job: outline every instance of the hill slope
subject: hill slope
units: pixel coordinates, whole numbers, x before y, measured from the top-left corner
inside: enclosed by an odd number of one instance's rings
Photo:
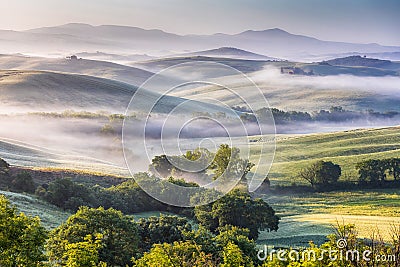
[[[202,51],[194,52],[192,53],[178,54],[174,56],[200,56],[211,57],[232,58],[236,59],[253,60],[278,60],[278,59],[255,53],[240,49],[233,47],[221,47],[219,48]]]
[[[76,60],[57,58],[48,58],[32,57],[12,55],[0,55],[0,69],[11,70],[9,69],[18,70],[36,70],[45,71],[64,72],[69,73],[89,75],[103,78],[112,79],[138,86],[142,84],[148,78],[153,75],[153,73],[140,69],[136,68],[104,61],[80,59]]]
[[[42,111],[46,112],[57,111],[63,111],[73,109],[77,110],[94,111],[102,110],[121,114],[125,113],[128,103],[138,88],[121,82],[88,76],[61,73],[32,71],[20,71],[10,70],[8,71],[0,71],[0,96],[1,104],[0,109],[1,113]],[[140,111],[145,108],[150,104],[157,103],[154,107],[154,112],[169,113],[174,107],[187,100],[171,96],[161,96],[156,93],[143,90],[139,96],[142,100],[135,110]],[[182,109],[182,112],[188,112],[190,114],[195,111],[208,111],[212,112],[221,111],[219,107],[209,104],[193,101],[190,110]]]
[[[297,176],[301,169],[318,160],[329,160],[342,166],[342,179],[357,180],[357,172],[355,168],[355,164],[360,161],[368,159],[379,159],[391,157],[400,157],[400,126],[394,127],[371,129],[364,129],[341,132],[322,134],[310,134],[310,135],[287,137],[283,135],[278,137],[276,156],[269,177],[275,184],[306,183],[305,181],[300,180]]]

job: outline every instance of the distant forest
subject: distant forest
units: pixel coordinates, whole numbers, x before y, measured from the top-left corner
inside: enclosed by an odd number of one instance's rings
[[[287,124],[293,122],[344,122],[376,120],[381,119],[391,119],[400,118],[400,113],[396,111],[389,111],[382,113],[371,110],[361,111],[351,111],[343,109],[341,106],[334,106],[327,110],[322,110],[314,112],[288,111],[284,111],[276,108],[272,108],[271,111],[276,124]],[[256,122],[257,118],[261,120],[267,117],[268,108],[263,108],[253,112],[244,107],[237,106],[233,107],[234,110],[242,112],[241,119],[248,122]]]

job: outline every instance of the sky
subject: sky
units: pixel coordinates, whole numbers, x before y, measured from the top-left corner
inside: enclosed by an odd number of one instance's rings
[[[133,26],[149,29],[160,29],[171,33],[186,34],[238,33],[247,30],[262,30],[272,28],[280,28],[295,34],[302,34],[325,40],[365,43],[379,43],[385,45],[400,45],[400,0],[394,0],[145,0],[12,0],[0,0],[0,29],[15,30],[23,30],[46,26],[52,26],[75,22],[97,25],[107,24]]]

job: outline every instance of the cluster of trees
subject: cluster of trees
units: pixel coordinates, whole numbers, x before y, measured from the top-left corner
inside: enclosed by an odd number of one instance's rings
[[[265,118],[269,119],[269,110],[272,114],[276,124],[285,124],[293,122],[342,122],[363,120],[386,119],[391,119],[400,116],[400,112],[392,111],[382,113],[371,110],[367,110],[364,112],[346,110],[339,106],[334,106],[327,110],[322,110],[310,113],[309,112],[291,111],[285,111],[275,108],[263,108],[253,112],[248,110],[244,107],[233,107],[234,109],[245,113],[241,115],[241,120],[249,122],[256,122],[256,118],[262,121]]]
[[[46,260],[49,266],[161,266],[174,266],[175,262],[182,266],[198,266],[202,264],[209,266],[251,266],[257,262],[255,240],[260,230],[278,230],[279,219],[272,208],[260,199],[251,199],[249,194],[236,189],[231,192],[208,207],[195,207],[193,220],[198,223],[198,227],[193,227],[189,220],[183,217],[173,216],[166,216],[143,218],[135,222],[132,217],[112,208],[106,209],[102,207],[96,208],[82,207],[64,223],[49,233],[41,226],[38,218],[31,218],[17,212],[4,197],[0,197],[0,266],[44,266]],[[210,216],[205,216],[206,211]],[[237,262],[241,265],[233,265]]]
[[[183,156],[172,156],[170,160],[166,155],[157,156],[152,159],[152,163],[150,167],[150,170],[165,178],[172,176],[183,177],[190,177],[194,173],[181,170],[177,166],[183,166],[179,162],[183,160],[188,160],[199,166],[199,170],[202,166],[206,166],[202,170],[196,173],[198,175],[207,175],[211,172],[212,179],[238,177],[240,174],[242,184],[246,184],[246,176],[254,165],[254,164],[246,160],[240,158],[240,149],[231,146],[222,143],[215,154],[204,148],[199,148],[192,151],[187,151]],[[177,164],[170,163],[172,161],[177,163]]]
[[[98,207],[111,208],[117,209],[127,214],[149,211],[164,211],[173,212],[179,214],[190,214],[190,209],[181,208],[169,206],[158,201],[146,194],[140,186],[132,179],[111,187],[104,187],[97,185],[92,186],[75,182],[67,178],[54,180],[48,184],[41,185],[37,188],[35,193],[41,198],[52,204],[65,210],[76,211],[82,206],[86,206],[94,208]],[[149,179],[151,177],[146,173],[140,173],[136,175],[135,179],[145,178]],[[181,185],[188,184],[184,181],[171,178],[168,182],[181,183]]]
[[[394,181],[400,181],[400,158],[389,158],[387,159],[372,159],[364,161],[357,163],[356,168],[359,174],[359,184],[381,185],[387,181],[388,175],[392,176]]]
[[[341,175],[341,167],[337,164],[332,163],[334,162],[328,161],[320,161],[316,162],[305,168],[298,175],[303,179],[309,182],[311,186],[315,189],[320,190],[325,190],[330,188],[335,185],[338,181]]]
[[[305,168],[303,168],[299,174],[299,177],[309,182],[312,187],[317,190],[329,190],[338,188],[342,188],[350,186],[356,186],[360,187],[367,186],[369,187],[374,186],[382,186],[387,185],[391,186],[395,185],[398,186],[400,182],[400,158],[389,158],[385,159],[370,159],[357,163],[355,167],[358,171],[359,176],[358,181],[348,182],[338,182],[341,175],[341,168],[340,166],[329,161],[318,161]]]

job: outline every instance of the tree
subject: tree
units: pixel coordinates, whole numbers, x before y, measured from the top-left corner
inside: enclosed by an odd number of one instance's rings
[[[158,217],[153,216],[145,219],[145,218],[140,219],[137,223],[140,237],[141,238],[140,247],[145,251],[149,250],[153,244],[170,243],[177,241],[181,241],[185,240],[184,232],[191,231],[191,226],[188,221],[184,218],[176,216],[168,216],[162,215]]]
[[[299,176],[310,183],[313,188],[321,189],[325,188],[330,185],[336,184],[338,180],[341,175],[341,168],[340,166],[329,161],[317,161],[310,166],[305,168],[300,172]]]
[[[250,195],[237,189],[234,189],[223,197],[213,203],[207,205],[195,207],[195,216],[198,222],[212,232],[218,232],[218,228],[227,225],[231,225],[250,229],[249,238],[253,239],[257,238],[260,230],[276,231],[278,229],[279,217],[275,215],[275,211],[265,202],[261,198],[252,199]]]
[[[101,247],[101,239],[104,237],[100,234],[98,234],[94,242],[91,235],[86,236],[84,241],[70,244],[68,242],[65,246],[65,251],[62,257],[65,262],[65,266],[70,267],[79,267],[83,266],[94,267],[101,266],[105,266],[105,263],[99,262],[99,250]]]
[[[379,160],[370,159],[370,160],[363,161],[356,164],[356,169],[358,170],[359,176],[359,182],[361,183],[365,183],[374,185],[378,185],[385,181],[386,179],[386,173],[387,167],[388,167],[386,162]]]
[[[44,245],[47,235],[45,228],[41,225],[38,217],[33,218],[27,216],[22,213],[18,214],[16,209],[4,196],[0,195],[0,266],[6,267],[23,266],[39,266],[41,261],[45,260],[44,252]]]
[[[226,247],[223,248],[223,264],[221,264],[221,267],[241,267],[250,266],[249,262],[246,266],[245,263],[244,257],[242,252],[238,246],[230,242],[229,242]]]
[[[235,245],[239,249],[243,256],[242,257],[245,263],[245,266],[250,266],[252,263],[257,261],[256,244],[254,240],[249,239],[250,231],[246,228],[241,228],[234,226],[230,225],[226,225],[218,229],[219,233],[214,239],[217,244],[218,250],[219,251],[225,252],[225,248],[226,248],[231,244]],[[220,255],[223,257],[225,255]]]
[[[138,239],[139,241],[138,231],[135,223],[125,216],[119,211],[112,209],[106,210],[102,208],[95,209],[86,207],[81,207],[76,214],[70,216],[66,222],[51,232],[47,247],[49,254],[50,260],[61,260],[67,251],[66,244],[73,244],[81,242],[85,242],[85,238],[89,235],[96,237],[100,234],[103,236],[101,240],[101,247],[98,251],[98,260],[106,263],[112,266],[124,266],[130,264],[130,259],[138,254]]]
[[[212,259],[212,255],[207,254],[203,251],[200,246],[190,241],[186,241],[184,242],[175,242],[172,244],[165,243],[161,244],[155,244],[152,249],[139,259],[134,261],[135,266],[140,267],[158,266],[169,267],[174,267],[178,266],[183,267],[204,266],[205,267],[209,266],[210,267],[217,266]]]
[[[240,158],[240,149],[234,147],[230,147],[226,144],[222,144],[217,151],[213,161],[210,166],[210,169],[214,170],[214,180],[222,176],[226,178],[234,177],[241,174],[241,180],[244,181],[247,174],[254,165],[254,164],[248,161],[249,160],[244,160]]]

